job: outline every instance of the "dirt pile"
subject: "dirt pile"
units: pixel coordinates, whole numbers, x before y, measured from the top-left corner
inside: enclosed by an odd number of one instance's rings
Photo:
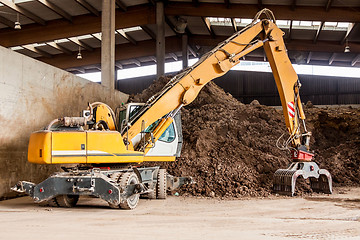
[[[282,111],[255,103],[245,105],[226,93],[211,81],[200,93],[197,99],[189,105],[183,108],[182,113],[184,143],[181,157],[176,162],[163,164],[170,173],[179,176],[193,176],[196,184],[186,187],[181,191],[189,194],[215,197],[267,196],[271,193],[273,174],[278,168],[285,168],[291,160],[288,152],[279,150],[276,146],[276,141],[286,130],[283,118]],[[326,168],[331,172],[335,185],[351,185],[360,183],[360,161],[358,157],[360,153],[360,113],[359,109],[342,108],[338,109],[320,109],[313,107],[306,109],[308,120],[308,128],[313,132],[312,147],[315,151],[315,161],[319,163],[321,168]],[[164,78],[156,82],[142,93],[132,97],[132,101],[145,101],[151,96],[162,88],[168,79]]]

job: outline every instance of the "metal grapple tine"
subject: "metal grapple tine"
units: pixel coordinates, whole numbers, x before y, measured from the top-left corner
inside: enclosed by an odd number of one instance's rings
[[[314,162],[294,162],[286,169],[279,169],[275,172],[274,176],[274,180],[273,189],[275,193],[283,194],[293,196],[295,192],[296,181],[299,176],[301,176],[305,179],[310,178],[311,187],[314,192],[321,192],[331,194],[332,192],[332,179],[330,174],[327,170],[323,169],[319,169],[318,165]]]

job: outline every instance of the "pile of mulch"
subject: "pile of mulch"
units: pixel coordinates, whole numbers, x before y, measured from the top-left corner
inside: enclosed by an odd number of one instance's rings
[[[282,110],[276,110],[275,108],[261,105],[256,101],[246,105],[241,103],[211,81],[204,88],[194,102],[182,109],[182,117],[184,142],[181,156],[176,162],[163,164],[170,174],[177,176],[192,176],[196,183],[182,188],[181,193],[199,196],[220,197],[269,196],[272,192],[273,173],[280,168],[286,168],[291,161],[289,152],[280,150],[276,146],[276,141],[286,130]],[[360,158],[360,109],[353,109],[348,107],[336,108],[317,108],[308,103],[305,107],[307,117],[308,129],[313,133],[311,147],[315,154],[315,161],[323,168],[327,169],[331,172],[335,186],[351,186],[360,184]],[[165,85],[169,78],[161,78],[141,93],[129,98],[134,102],[144,102]],[[305,184],[300,184],[302,192],[311,192],[310,188]]]

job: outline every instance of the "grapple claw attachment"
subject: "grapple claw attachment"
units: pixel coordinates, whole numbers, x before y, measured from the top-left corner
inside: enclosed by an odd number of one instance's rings
[[[309,178],[312,190],[315,192],[321,192],[331,194],[332,192],[332,179],[330,174],[327,170],[323,169],[319,169],[318,165],[314,162],[294,162],[286,169],[279,169],[275,172],[274,177],[273,189],[275,193],[286,195],[294,196],[295,192],[296,181],[299,176],[301,176],[305,179]]]

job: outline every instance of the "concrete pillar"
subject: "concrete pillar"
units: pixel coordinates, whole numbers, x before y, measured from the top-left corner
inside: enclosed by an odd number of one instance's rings
[[[188,66],[188,36],[185,34],[183,34],[182,37],[182,63],[183,69],[187,68]]]
[[[157,26],[156,47],[156,51],[157,71],[157,78],[158,78],[163,75],[164,75],[165,71],[165,28],[164,7],[164,3],[161,1],[157,1],[156,4],[156,22]]]
[[[102,31],[101,54],[101,84],[113,90],[115,85],[115,1],[111,0],[102,0]]]

